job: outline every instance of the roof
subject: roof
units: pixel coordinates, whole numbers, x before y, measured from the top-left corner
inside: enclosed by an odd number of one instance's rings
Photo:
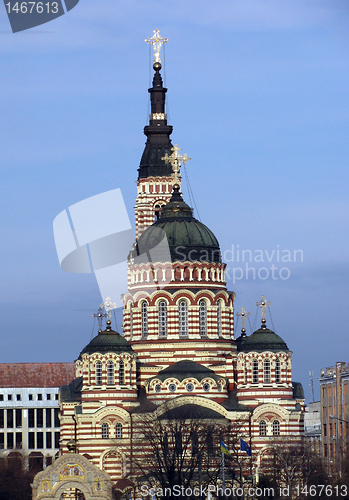
[[[61,386],[60,389],[60,401],[63,402],[74,402],[81,401],[82,383],[83,379],[84,378],[81,377],[74,379],[70,384]]]
[[[175,420],[202,419],[225,419],[224,415],[221,414],[210,408],[205,407],[200,405],[192,404],[185,404],[168,410],[162,414],[159,418],[162,420],[167,419],[165,420],[177,419]]]
[[[149,262],[149,251],[153,262],[163,262],[171,259],[172,262],[181,261],[203,261],[219,263],[222,261],[219,244],[213,232],[201,222],[194,218],[192,210],[183,200],[178,185],[175,185],[171,199],[167,205],[162,209],[160,218],[144,231],[136,243],[135,248],[130,252],[136,263]],[[164,245],[164,241],[168,243],[168,245]]]
[[[106,330],[99,332],[97,336],[93,338],[90,342],[81,352],[78,359],[81,359],[82,355],[86,353],[89,354],[95,353],[97,352],[103,354],[109,352],[134,352],[131,346],[127,340],[121,335],[117,332],[111,329],[110,324],[112,323],[108,319]]]
[[[191,360],[184,360],[176,363],[160,371],[156,376],[152,377],[152,379],[159,379],[163,381],[169,378],[174,378],[180,381],[182,381],[187,378],[195,378],[199,381],[207,377],[217,380],[223,378],[219,376],[212,370]]]
[[[284,352],[288,352],[289,350],[287,345],[280,336],[276,334],[271,330],[267,328],[264,320],[260,329],[256,330],[253,334],[247,337],[240,336],[236,341],[238,351],[249,352],[262,352],[266,351],[277,352],[281,351]]]
[[[67,363],[0,363],[0,388],[57,388],[62,385],[69,383],[75,378],[75,364],[71,362]]]
[[[293,398],[296,399],[303,399],[305,398],[304,393],[304,391],[301,383],[297,382],[292,382],[293,390]]]
[[[236,411],[241,412],[245,411],[247,412],[251,412],[251,408],[245,405],[238,402],[237,394],[237,390],[235,388],[234,390],[228,392],[228,399],[222,403],[221,404],[223,407],[229,411]]]

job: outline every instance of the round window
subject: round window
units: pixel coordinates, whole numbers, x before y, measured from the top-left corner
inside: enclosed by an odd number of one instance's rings
[[[222,391],[222,387],[221,383],[217,383],[217,389],[220,393]]]
[[[176,390],[176,385],[174,383],[170,383],[172,384],[169,384],[168,388],[170,392],[175,392]]]
[[[161,385],[160,384],[156,384],[155,387],[155,392],[159,393],[160,391],[161,393]]]
[[[208,383],[204,383],[203,385],[203,389],[206,393],[207,392],[210,390],[210,384]]]
[[[194,385],[191,383],[187,383],[186,385],[186,389],[188,392],[192,392],[194,389]]]

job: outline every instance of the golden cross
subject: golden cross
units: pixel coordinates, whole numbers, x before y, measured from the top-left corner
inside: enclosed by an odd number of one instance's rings
[[[236,317],[237,316],[241,318],[242,329],[245,329],[246,318],[248,318],[249,317],[251,313],[250,312],[246,312],[245,308],[242,305],[241,311],[236,313]]]
[[[154,35],[150,38],[145,39],[148,45],[149,43],[153,46],[154,54],[154,63],[161,63],[160,54],[162,44],[166,44],[169,40],[160,36],[160,32],[157,28],[153,31]]]
[[[112,303],[110,297],[107,297],[104,303],[105,304],[101,304],[101,307],[104,307],[105,310],[107,315],[107,318],[110,319],[111,315],[111,310],[117,307],[116,303]]]
[[[181,163],[182,163],[186,164],[186,162],[192,159],[186,155],[188,154],[184,154],[183,156],[179,154],[179,151],[181,151],[181,147],[180,149],[176,143],[175,146],[171,148],[172,153],[170,156],[166,153],[164,157],[160,158],[165,161],[166,164],[170,163],[172,167],[174,173],[174,177],[175,183],[179,185],[180,183],[180,173],[179,175],[180,169]]]
[[[271,302],[267,302],[265,297],[264,294],[261,298],[261,300],[255,304],[261,308],[262,319],[265,319],[266,309],[267,306],[268,308],[271,304]]]

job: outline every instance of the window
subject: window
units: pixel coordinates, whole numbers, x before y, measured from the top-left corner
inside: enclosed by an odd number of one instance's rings
[[[46,432],[46,448],[51,449],[52,447],[52,433],[50,432]]]
[[[13,411],[12,409],[8,409],[7,412],[7,427],[9,428],[13,428],[14,424],[13,426]]]
[[[268,358],[264,360],[264,383],[270,383],[271,380],[270,375],[270,361]]]
[[[276,383],[280,383],[281,381],[281,373],[280,360],[278,359],[276,359],[275,366],[275,381]]]
[[[59,412],[59,408],[55,408],[54,411],[54,426],[56,427],[60,427]]]
[[[59,444],[60,438],[60,432],[55,432],[55,448],[58,449],[60,448],[60,442]]]
[[[15,412],[16,424],[16,428],[21,428],[22,426],[22,410],[20,409],[16,409]]]
[[[16,399],[17,401],[21,401],[21,394],[16,394]]]
[[[0,394],[0,401],[4,401],[4,395],[2,394]]]
[[[148,334],[148,305],[146,301],[143,301],[141,307],[141,322],[142,334],[142,338],[147,338]]]
[[[199,302],[199,330],[200,336],[207,336],[207,304],[205,300],[201,299]]]
[[[328,455],[328,448],[327,444],[324,444],[324,456],[327,457]]]
[[[102,384],[102,365],[101,361],[97,361],[96,364],[96,384],[97,386],[101,386]]]
[[[125,383],[125,370],[124,363],[121,359],[119,362],[119,385],[124,385]]]
[[[273,432],[273,436],[278,436],[280,433],[280,424],[278,420],[274,420],[272,426]]]
[[[41,408],[36,410],[37,414],[37,427],[41,428],[42,426],[43,428],[43,409]]]
[[[28,396],[28,400],[31,401],[33,400],[33,394],[29,394]]]
[[[247,363],[245,360],[244,365],[244,384],[247,384],[248,382],[248,376],[247,367]]]
[[[113,361],[109,360],[107,364],[107,385],[114,385],[115,382],[114,377],[114,365]]]
[[[0,450],[3,449],[4,449],[4,433],[0,433]]]
[[[58,400],[59,399],[59,395],[57,392],[55,395],[55,400]]]
[[[258,383],[259,378],[258,369],[258,362],[255,358],[252,363],[252,383]]]
[[[218,300],[217,303],[217,332],[219,337],[223,336],[222,335],[222,304],[221,300]]]
[[[0,409],[0,428],[4,428],[4,410],[2,409]]]
[[[14,436],[12,432],[8,433],[7,434],[7,449],[13,449],[14,447]]]
[[[122,425],[121,423],[117,423],[115,426],[115,437],[119,439],[122,438]]]
[[[35,433],[33,432],[29,432],[28,435],[28,448],[31,449],[35,449]]]
[[[37,432],[37,448],[42,449],[43,447],[43,432]]]
[[[165,300],[160,300],[159,302],[158,319],[159,337],[166,337],[167,335],[167,304]]]
[[[37,398],[40,402],[43,398],[42,397],[42,395],[40,392],[37,396]]]
[[[266,436],[266,422],[263,420],[262,419],[259,423],[259,435],[262,436]]]
[[[35,427],[34,414],[34,409],[29,409],[28,412],[28,424],[29,428],[33,428]]]
[[[50,428],[51,426],[52,428],[52,415],[51,410],[52,409],[48,408],[46,410],[46,427]]]
[[[51,395],[49,392],[46,396],[47,401],[48,400],[51,400]]]
[[[130,334],[132,340],[133,332],[133,307],[131,303],[130,308]]]
[[[327,435],[327,424],[323,424],[323,434],[325,438]]]
[[[8,394],[8,399],[7,397],[8,401],[10,401],[12,400],[12,394]]]
[[[22,432],[16,432],[15,438],[16,442],[16,448],[18,449],[22,449]]]
[[[107,439],[109,438],[109,427],[108,423],[103,423],[101,427],[102,434],[102,438]]]
[[[179,325],[179,335],[182,336],[187,336],[188,334],[188,304],[186,300],[180,300],[178,305]]]

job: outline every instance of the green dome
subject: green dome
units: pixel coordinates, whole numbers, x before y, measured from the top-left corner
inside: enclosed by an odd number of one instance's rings
[[[81,359],[82,355],[86,353],[88,354],[99,353],[104,354],[110,352],[117,352],[115,353],[124,352],[134,352],[131,346],[126,339],[117,332],[111,329],[111,322],[107,320],[107,327],[105,331],[100,331],[98,335],[91,340],[90,342],[81,352],[78,359]]]
[[[243,337],[244,336],[239,337],[236,341],[238,351],[247,352],[262,352],[266,351],[277,352],[281,351],[285,352],[289,351],[287,344],[283,340],[282,338],[266,327],[265,323],[262,322],[261,328],[255,331],[252,335]]]
[[[138,240],[131,255],[139,263],[153,261],[165,262],[171,258],[171,262],[182,261],[190,261],[213,262],[218,263],[222,262],[221,258],[221,254],[218,241],[210,229],[193,217],[192,210],[183,200],[179,190],[179,186],[175,186],[173,194],[170,201],[162,210],[160,218],[144,231]],[[163,242],[166,235],[170,253],[169,256],[167,247]]]

